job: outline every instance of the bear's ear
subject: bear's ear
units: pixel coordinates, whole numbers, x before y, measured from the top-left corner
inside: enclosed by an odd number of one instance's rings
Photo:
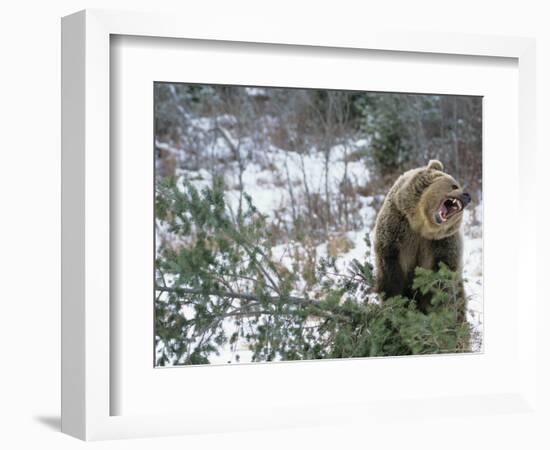
[[[445,170],[444,169],[444,167],[442,163],[438,160],[430,160],[428,164],[427,169],[431,169],[441,171]]]

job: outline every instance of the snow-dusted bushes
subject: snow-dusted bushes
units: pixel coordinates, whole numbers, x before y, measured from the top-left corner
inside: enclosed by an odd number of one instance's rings
[[[157,194],[157,218],[167,224],[167,230],[183,244],[175,248],[166,243],[159,248],[156,266],[156,344],[158,364],[208,364],[212,357],[231,348],[238,361],[240,356],[235,345],[245,341],[252,361],[260,361],[401,355],[469,351],[471,339],[476,338],[469,324],[458,320],[458,307],[453,294],[457,287],[457,276],[443,265],[437,272],[418,269],[414,287],[433,296],[432,308],[427,315],[417,310],[414,301],[401,297],[387,299],[382,303],[370,291],[374,283],[374,274],[369,259],[370,244],[365,236],[367,253],[360,262],[355,258],[344,273],[339,270],[336,257],[322,258],[310,273],[291,271],[274,259],[269,230],[264,216],[254,207],[252,199],[246,194],[235,217],[231,217],[225,203],[223,181],[216,179],[212,188],[206,187],[199,191],[188,180],[181,188],[169,178],[160,184]]]
[[[236,362],[240,361],[345,356],[348,338],[359,343],[358,330],[335,319],[347,308],[349,314],[383,313],[375,297],[368,292],[369,283],[358,283],[358,290],[347,291],[329,283],[347,279],[349,271],[368,266],[368,241],[379,206],[396,173],[435,157],[445,160],[452,173],[468,183],[477,194],[477,208],[465,215],[465,284],[470,303],[469,320],[475,335],[480,335],[482,303],[481,244],[481,152],[479,99],[468,97],[414,96],[381,94],[319,90],[192,85],[161,83],[155,85],[155,105],[157,289],[156,314],[157,363],[166,364]],[[247,310],[258,295],[263,299],[307,299],[306,305],[298,302],[269,305],[270,313],[258,316],[256,310]],[[351,353],[375,355],[374,347],[395,353],[370,342],[370,351],[356,347]],[[332,319],[323,324],[320,306],[331,307]],[[393,306],[412,318],[415,313],[407,301],[402,307]],[[389,150],[394,138],[396,132],[400,143],[395,156]],[[438,351],[458,351],[464,346],[445,344]],[[386,155],[395,162],[383,169],[379,162]],[[471,349],[479,351],[481,340],[473,339]],[[331,275],[321,271],[332,260]],[[222,261],[229,251],[237,261]],[[409,352],[425,352],[410,343]],[[398,328],[403,332],[413,329],[403,323]],[[188,209],[183,216],[177,214],[185,204]],[[202,290],[217,283],[215,292]],[[248,244],[237,240],[246,234]],[[212,203],[201,213],[205,201]],[[309,332],[309,346],[303,345]],[[223,227],[224,240],[218,233]],[[207,328],[209,320],[216,326]]]

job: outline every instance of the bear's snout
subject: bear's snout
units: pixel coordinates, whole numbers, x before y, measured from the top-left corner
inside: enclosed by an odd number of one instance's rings
[[[471,201],[471,197],[469,193],[463,193],[461,196],[461,200],[463,204],[463,207],[467,206]]]

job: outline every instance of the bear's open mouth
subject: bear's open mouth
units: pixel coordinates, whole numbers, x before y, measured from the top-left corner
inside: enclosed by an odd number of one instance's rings
[[[463,204],[461,200],[457,198],[446,198],[436,212],[435,217],[436,223],[440,224],[447,221],[453,216],[457,214],[463,210]]]

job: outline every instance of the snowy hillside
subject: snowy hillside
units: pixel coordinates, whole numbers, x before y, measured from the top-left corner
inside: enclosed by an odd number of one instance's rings
[[[261,154],[255,154],[253,143],[246,139],[240,144],[242,152],[247,154],[248,161],[240,172],[238,161],[225,163],[223,174],[226,189],[225,198],[234,215],[238,208],[242,193],[248,194],[259,211],[268,218],[269,223],[276,223],[280,226],[292,226],[293,209],[297,203],[306,203],[305,195],[323,196],[327,185],[331,196],[337,199],[337,193],[344,179],[349,179],[353,186],[366,186],[369,182],[369,173],[364,161],[345,161],[348,155],[369,144],[363,139],[353,139],[343,145],[339,144],[330,150],[328,163],[325,154],[313,150],[304,155],[271,146],[262,149]],[[373,229],[377,213],[384,196],[383,192],[372,195],[355,195],[354,206],[358,217],[355,221],[355,230],[331,231],[329,242],[313,243],[313,252],[317,260],[328,255],[337,256],[338,266],[344,272],[354,259],[363,260],[367,249],[364,238],[367,233],[373,239]],[[464,268],[465,286],[469,301],[468,319],[476,331],[482,334],[482,238],[481,233],[482,205],[467,208],[464,213]],[[211,364],[251,362],[252,353],[242,339],[235,344],[222,346],[219,350],[220,354],[210,358]],[[290,240],[274,246],[272,250],[275,260],[292,270],[295,263],[292,250],[305,244]],[[196,170],[178,170],[179,182],[185,179],[192,180],[197,187],[210,186],[214,175],[204,168]],[[209,151],[219,159],[232,153],[226,137],[215,140]],[[211,120],[203,119],[193,122],[206,132],[212,127]],[[225,320],[224,328],[230,336],[236,329],[232,320]],[[341,248],[331,249],[331,243],[336,241],[342,243]],[[183,150],[170,149],[184,159]],[[156,231],[162,234],[162,225]],[[482,349],[477,347],[471,350],[478,351]],[[327,176],[326,167],[330,168]],[[303,288],[303,282],[298,287]]]
[[[465,209],[463,218],[465,287],[468,300],[468,320],[477,336],[473,340],[473,351],[482,351],[483,315],[481,167],[480,162],[480,102],[474,98],[347,93],[281,89],[166,85],[157,86],[155,148],[157,181],[175,179],[179,191],[183,193],[191,184],[199,197],[221,181],[223,188],[223,207],[232,222],[237,224],[250,201],[253,210],[248,217],[261,217],[263,225],[262,261],[274,265],[269,268],[259,268],[260,278],[225,264],[219,257],[208,260],[224,273],[220,279],[231,300],[231,308],[223,309],[223,296],[207,293],[208,315],[221,307],[225,313],[208,335],[199,329],[197,308],[204,308],[199,298],[178,304],[170,292],[175,288],[186,288],[191,295],[197,295],[197,280],[182,285],[176,257],[174,269],[156,276],[165,288],[156,294],[165,319],[164,338],[157,339],[156,350],[164,364],[180,364],[190,360],[200,345],[210,348],[197,353],[198,363],[224,364],[251,362],[254,354],[246,335],[258,335],[259,314],[246,312],[257,321],[242,320],[242,294],[257,307],[262,303],[252,293],[260,284],[273,299],[280,293],[272,278],[282,274],[287,283],[292,279],[292,290],[285,295],[317,300],[327,295],[316,269],[326,260],[334,261],[336,273],[347,274],[355,261],[372,263],[372,251],[365,240],[372,242],[374,224],[385,195],[398,174],[409,168],[421,165],[433,158],[441,159],[449,172],[475,192],[474,201]],[[167,251],[177,252],[193,246],[199,229],[191,227],[187,233],[174,232],[174,227],[184,226],[181,221],[160,220],[157,215],[156,226],[157,259]],[[372,292],[358,290],[354,302],[378,301]],[[209,282],[221,286],[211,273],[205,273]],[[182,325],[188,334],[178,336],[177,327]],[[314,328],[320,323],[318,318],[304,326]],[[217,240],[203,245],[217,247]],[[221,326],[221,333],[213,329]]]

